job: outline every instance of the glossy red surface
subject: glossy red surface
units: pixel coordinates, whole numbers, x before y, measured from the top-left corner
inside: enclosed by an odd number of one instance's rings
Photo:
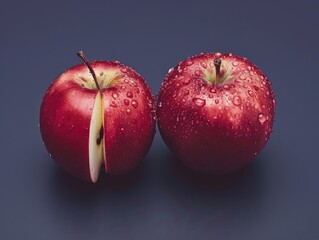
[[[208,173],[221,174],[238,170],[250,162],[263,148],[267,142],[271,133],[275,110],[275,102],[270,83],[266,77],[256,66],[245,59],[231,54],[202,54],[185,60],[169,72],[165,78],[159,93],[157,111],[159,129],[165,142],[181,161],[191,168]],[[222,60],[221,79],[227,78],[217,85],[206,80],[207,76],[214,78],[215,70],[214,61],[217,57]]]

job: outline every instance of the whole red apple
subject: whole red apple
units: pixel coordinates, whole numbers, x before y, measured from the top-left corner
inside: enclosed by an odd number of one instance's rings
[[[212,174],[225,174],[240,169],[249,163],[263,148],[266,144],[272,131],[275,111],[275,102],[274,95],[267,77],[252,63],[246,59],[232,54],[210,53],[206,54],[202,53],[179,63],[175,68],[170,69],[162,84],[158,97],[157,110],[158,124],[161,135],[168,147],[176,154],[178,159],[192,169]]]
[[[134,168],[147,153],[152,142],[155,131],[155,107],[154,98],[145,80],[132,69],[118,62],[104,61],[95,61],[90,64],[83,53],[78,53],[84,62],[69,69],[56,79],[51,85],[45,94],[42,103],[40,113],[40,127],[42,138],[49,154],[62,168],[73,175],[89,181],[96,182],[101,168],[104,164],[106,173],[113,174],[124,174]]]

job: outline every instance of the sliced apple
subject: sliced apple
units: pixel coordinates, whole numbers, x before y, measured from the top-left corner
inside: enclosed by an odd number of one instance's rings
[[[96,182],[99,176],[100,170],[103,164],[104,160],[104,138],[103,133],[104,135],[103,118],[104,118],[103,105],[102,97],[100,91],[99,91],[95,99],[90,125],[89,142],[89,159],[90,175],[93,182]]]

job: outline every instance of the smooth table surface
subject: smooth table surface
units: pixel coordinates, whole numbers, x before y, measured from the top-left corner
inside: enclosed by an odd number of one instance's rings
[[[128,1],[4,1],[0,1],[0,67],[1,89],[0,141],[1,155],[0,182],[0,239],[218,239],[319,239],[318,216],[319,191],[318,130],[319,115],[318,110],[318,44],[319,40],[318,23],[319,1]],[[161,82],[168,70],[181,60],[201,52],[231,52],[246,57],[260,67],[272,83],[277,101],[277,110],[274,131],[266,148],[246,169],[226,179],[217,179],[200,176],[177,164],[157,132],[151,149],[139,167],[127,176],[117,177],[102,176],[96,186],[75,179],[64,173],[48,156],[41,139],[38,127],[39,110],[43,94],[51,82],[66,69],[80,62],[75,53],[82,49],[90,59],[119,60],[137,70],[149,83],[154,94],[158,93]]]

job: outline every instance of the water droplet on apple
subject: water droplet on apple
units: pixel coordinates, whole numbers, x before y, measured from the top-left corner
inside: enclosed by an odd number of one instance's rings
[[[162,102],[159,102],[158,105],[158,107],[162,107]]]
[[[193,98],[193,101],[195,105],[199,107],[203,107],[206,103],[206,100],[199,98]]]
[[[118,94],[114,93],[113,92],[112,96],[115,100],[118,96]]]
[[[184,93],[185,96],[189,94],[189,90],[185,90]]]
[[[168,73],[171,73],[174,69],[175,68],[170,68],[168,71]]]
[[[210,90],[211,93],[216,93],[216,91],[215,87],[212,87]]]
[[[186,85],[188,85],[190,83],[190,79],[185,79],[187,80],[184,80],[183,84]]]
[[[112,107],[116,108],[117,106],[117,104],[116,103],[112,101],[110,105]]]
[[[127,68],[123,68],[122,67],[121,72],[126,73],[127,72]]]
[[[132,100],[131,105],[135,108],[139,107],[138,106],[138,102],[134,100]]]
[[[201,66],[206,69],[207,67],[207,66],[206,62],[200,62]]]
[[[116,64],[120,64],[120,61],[116,60],[115,62]]]
[[[226,90],[229,90],[230,88],[231,87],[227,84],[226,84],[222,87]]]
[[[245,80],[247,78],[245,74],[242,74],[242,76],[241,74],[239,78],[242,80]]]
[[[238,66],[240,64],[236,61],[235,60],[232,64],[234,65],[232,66]]]
[[[248,90],[248,92],[249,96],[254,97],[254,95],[252,91],[250,90]]]
[[[259,91],[259,87],[255,85],[253,86],[256,91]]]
[[[124,103],[125,105],[129,105],[129,100],[128,99],[124,99]]]
[[[263,124],[266,120],[266,118],[264,114],[260,113],[258,116],[258,119],[261,124]]]
[[[276,101],[277,100],[273,99],[273,105],[276,106]]]
[[[216,52],[215,56],[220,57],[222,54],[220,52]]]
[[[197,70],[196,69],[195,74],[198,78],[200,76],[200,72],[201,71]]]
[[[134,95],[130,92],[127,92],[126,96],[130,98],[134,97],[132,96]]]
[[[186,61],[185,65],[188,66],[194,65],[193,64],[193,62],[189,60],[187,61]]]
[[[232,101],[235,106],[239,106],[240,105],[242,101],[240,97],[239,96],[235,96]]]
[[[127,89],[126,88],[126,86],[121,86],[120,88],[123,90]]]
[[[219,104],[219,99],[215,99],[215,104]]]
[[[127,109],[126,112],[127,115],[131,115],[131,110],[129,109]]]

